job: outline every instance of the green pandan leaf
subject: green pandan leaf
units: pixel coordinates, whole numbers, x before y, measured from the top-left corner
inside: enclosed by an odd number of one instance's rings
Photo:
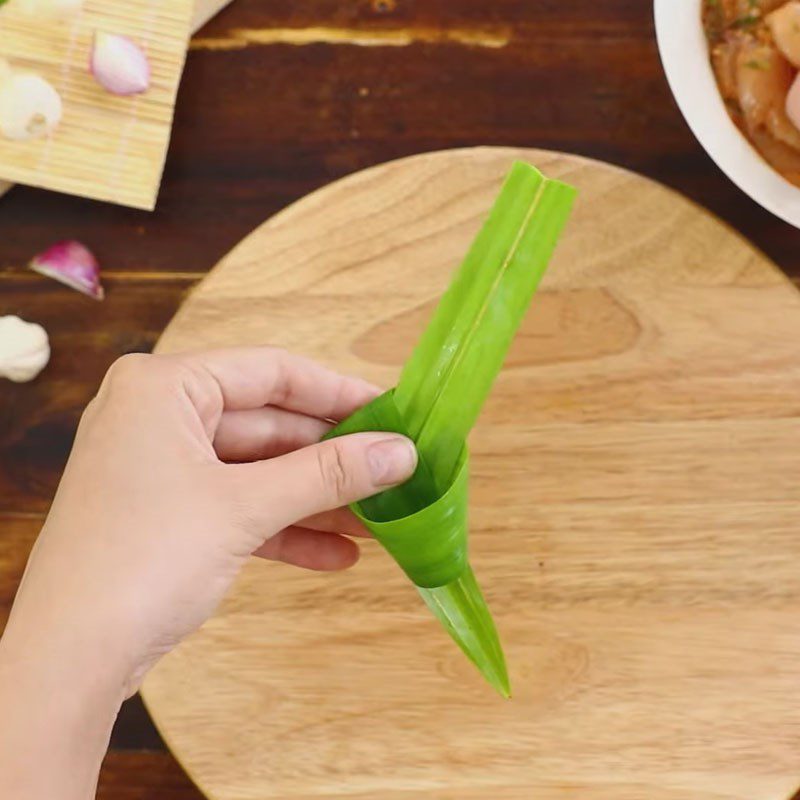
[[[436,588],[417,588],[427,606],[439,620],[464,653],[470,659],[493,688],[505,698],[510,698],[511,691],[505,658],[494,622],[471,567],[467,565],[465,571],[455,580]]]
[[[548,180],[530,164],[514,164],[484,225],[439,304],[430,323],[403,370],[397,387],[366,406],[334,429],[327,438],[369,430],[393,431],[409,436],[416,443],[420,463],[413,477],[406,483],[354,505],[355,512],[416,585],[427,605],[490,683],[504,696],[509,696],[509,682],[504,656],[496,628],[467,558],[468,457],[466,439],[477,418],[548,263],[574,202],[575,190],[559,181]]]

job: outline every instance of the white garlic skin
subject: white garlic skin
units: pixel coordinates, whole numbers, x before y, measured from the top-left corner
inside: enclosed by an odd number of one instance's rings
[[[57,91],[42,77],[32,73],[13,73],[0,83],[0,132],[7,138],[14,140],[26,140],[47,136],[55,130],[61,119],[63,111],[61,98]]]
[[[15,382],[27,382],[33,380],[48,363],[50,356],[49,338],[43,327],[35,323],[28,323],[16,316],[0,316],[0,376]]]

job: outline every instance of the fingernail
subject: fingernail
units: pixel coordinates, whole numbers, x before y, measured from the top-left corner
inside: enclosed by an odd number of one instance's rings
[[[399,483],[407,479],[413,474],[417,461],[417,453],[410,440],[400,437],[394,437],[374,443],[368,449],[367,454],[371,475],[374,485],[379,486],[386,486]]]

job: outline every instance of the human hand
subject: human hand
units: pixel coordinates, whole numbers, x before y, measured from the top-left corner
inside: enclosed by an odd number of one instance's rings
[[[115,363],[81,420],[74,447],[50,512],[33,551],[0,646],[0,676],[36,675],[39,686],[51,687],[52,675],[41,664],[57,664],[60,676],[53,687],[93,685],[112,707],[134,692],[149,667],[210,616],[251,553],[314,569],[342,569],[358,560],[358,546],[346,536],[363,534],[360,524],[343,506],[407,479],[417,463],[413,445],[404,437],[383,433],[359,434],[317,444],[332,420],[339,421],[375,397],[379,390],[359,380],[344,378],[306,360],[264,347],[170,356],[127,356]]]

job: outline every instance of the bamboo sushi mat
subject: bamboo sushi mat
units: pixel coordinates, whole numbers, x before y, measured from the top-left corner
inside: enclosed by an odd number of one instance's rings
[[[177,91],[185,59],[194,5],[193,0],[88,0],[80,14],[67,22],[47,22],[19,13],[12,3],[0,10],[0,57],[7,58],[13,68],[37,72],[53,84],[61,95],[64,107],[63,120],[50,138],[19,142],[0,138],[0,179],[145,209],[154,208],[168,146]],[[153,71],[149,91],[134,97],[116,97],[100,87],[89,73],[88,62],[94,30],[129,36],[145,48]]]

